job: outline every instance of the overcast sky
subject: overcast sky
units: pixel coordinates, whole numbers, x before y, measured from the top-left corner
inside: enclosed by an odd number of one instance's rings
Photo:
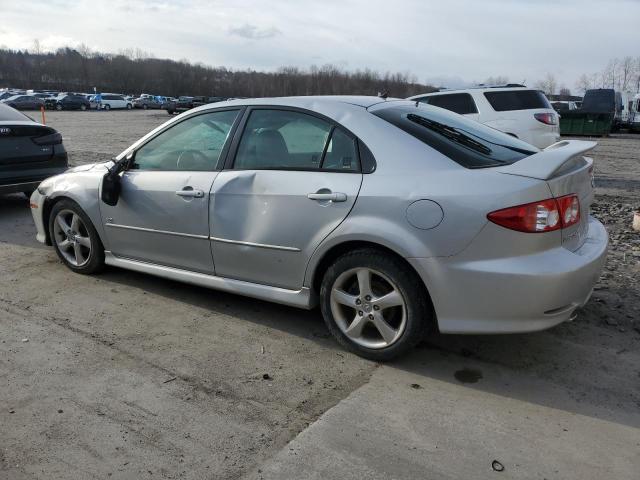
[[[511,82],[526,81],[531,86],[548,72],[553,72],[560,82],[572,89],[581,73],[592,73],[602,70],[612,57],[640,56],[640,0],[394,0],[289,0],[174,0],[170,1],[80,0],[0,0],[0,45],[15,49],[32,49],[36,38],[46,50],[83,43],[95,50],[118,53],[122,49],[139,48],[160,58],[184,59],[216,66],[270,70],[289,65],[303,67],[331,63],[347,69],[369,68],[380,71],[408,71],[416,75],[419,81],[456,87],[463,82],[482,81],[491,76],[507,76]]]

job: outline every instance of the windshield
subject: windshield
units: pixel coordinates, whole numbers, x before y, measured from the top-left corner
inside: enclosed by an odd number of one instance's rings
[[[437,107],[423,106],[412,107],[406,106],[385,108],[372,113],[401,129],[438,151],[457,163],[467,168],[482,168],[510,164],[538,152],[537,148],[499,131]]]

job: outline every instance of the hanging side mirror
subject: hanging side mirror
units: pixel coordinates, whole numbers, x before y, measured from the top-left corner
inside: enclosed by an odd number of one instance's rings
[[[114,163],[114,164],[103,177],[101,188],[101,200],[106,204],[112,206],[117,205],[121,190],[121,177],[120,173],[125,169],[133,157],[133,152],[130,152],[126,157]]]

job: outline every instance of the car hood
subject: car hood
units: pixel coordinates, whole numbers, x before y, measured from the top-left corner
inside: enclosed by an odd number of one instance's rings
[[[109,168],[113,163],[111,160],[106,162],[100,162],[88,164],[80,165],[69,169],[64,173],[84,172],[92,170],[105,170]]]

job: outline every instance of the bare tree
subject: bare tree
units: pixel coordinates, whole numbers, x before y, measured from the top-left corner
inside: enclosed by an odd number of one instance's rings
[[[485,85],[505,85],[509,83],[509,79],[508,77],[503,75],[493,77],[493,76],[488,77],[483,83]]]
[[[548,95],[555,95],[557,88],[557,81],[555,77],[552,73],[547,73],[544,79],[536,82],[535,87],[541,90]]]
[[[256,97],[290,95],[331,94],[357,94],[374,95],[385,90],[391,96],[404,97],[436,90],[431,86],[418,83],[416,77],[408,72],[398,73],[387,72],[383,74],[368,69],[348,72],[333,65],[313,66],[306,71],[297,67],[283,67],[273,72],[259,72],[251,70],[233,70],[223,67],[211,67],[199,63],[193,64],[185,60],[178,61],[154,58],[140,49],[127,49],[115,54],[91,51],[87,46],[81,45],[77,48],[61,48],[54,52],[34,52],[0,49],[0,85],[21,88],[52,89],[68,91],[107,91],[131,94],[148,93],[174,96],[183,95],[198,95],[232,97]]]
[[[625,56],[622,60],[618,62],[618,89],[622,91],[626,91],[630,88],[633,76],[635,72],[636,68],[636,63],[631,56]]]
[[[571,90],[565,86],[564,85],[560,87],[559,91],[559,95],[562,97],[570,97],[571,95]]]

